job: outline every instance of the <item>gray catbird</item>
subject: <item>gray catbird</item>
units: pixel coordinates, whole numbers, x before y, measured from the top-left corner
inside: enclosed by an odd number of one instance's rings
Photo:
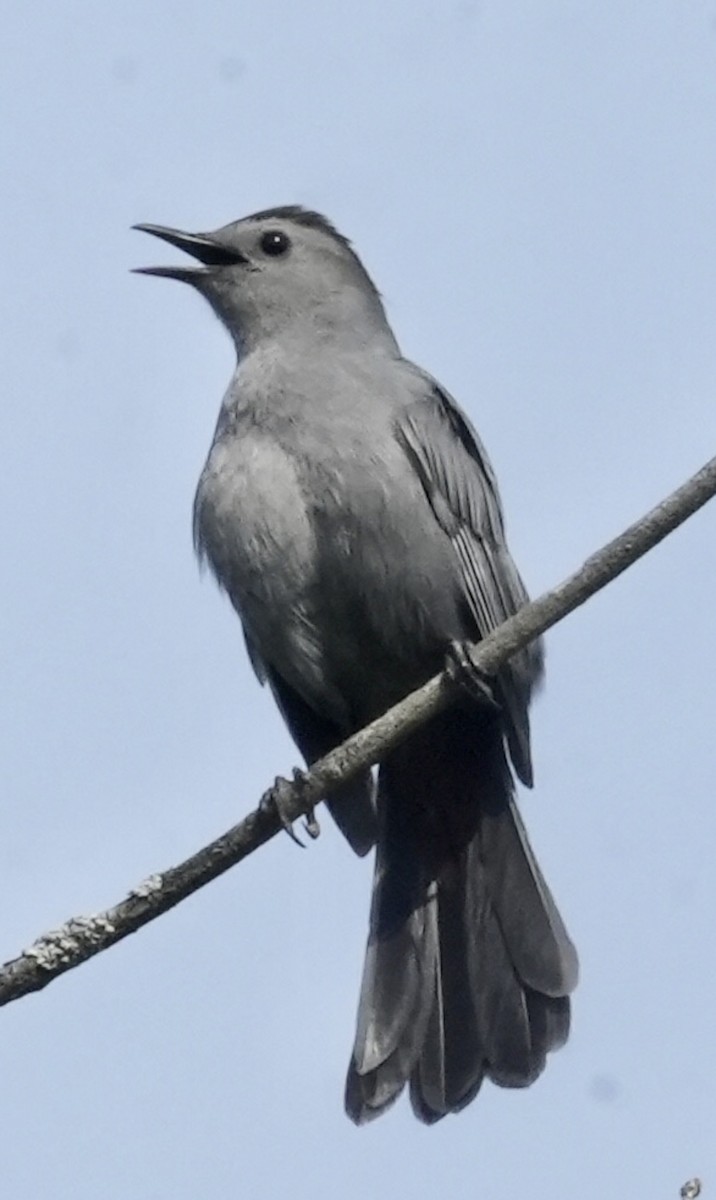
[[[507,548],[497,485],[487,455],[468,419],[437,381],[401,356],[379,294],[350,244],[324,216],[292,206],[259,212],[208,234],[190,234],[154,225],[136,226],[189,253],[202,267],[150,267],[143,272],[188,282],[208,300],[234,340],[239,362],[224,399],[195,500],[194,533],[198,556],[207,560],[241,618],[251,662],[260,680],[268,682],[297,745],[309,764],[441,670],[450,649],[481,638],[526,602],[526,591]],[[528,714],[531,693],[542,674],[542,649],[537,642],[503,666],[484,698],[466,688],[452,708],[404,740],[380,765],[376,791],[369,772],[329,798],[331,812],[354,849],[363,855],[377,842],[369,935],[346,1093],[347,1113],[361,1123],[385,1111],[409,1081],[413,1110],[426,1123],[461,1109],[475,1096],[485,1076],[502,1086],[528,1086],[544,1068],[547,1053],[567,1040],[577,957],[528,842],[516,805],[509,761],[523,784],[532,785]]]

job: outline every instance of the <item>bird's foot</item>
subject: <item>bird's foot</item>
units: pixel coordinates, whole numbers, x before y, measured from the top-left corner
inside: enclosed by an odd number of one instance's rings
[[[305,772],[298,768],[294,768],[292,782],[282,777],[276,777],[273,785],[263,796],[259,805],[260,810],[277,816],[282,826],[296,844],[303,848],[304,844],[295,832],[290,814],[296,787],[300,790],[306,779]],[[319,836],[320,829],[312,808],[307,815],[305,826],[306,831],[313,840]]]
[[[476,665],[471,657],[469,644],[455,640],[450,643],[446,655],[445,668],[451,681],[484,709],[493,714],[498,714],[502,709],[494,695],[492,678]]]

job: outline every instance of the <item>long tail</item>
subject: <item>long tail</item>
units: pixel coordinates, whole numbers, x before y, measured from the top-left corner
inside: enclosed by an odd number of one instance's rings
[[[532,852],[514,798],[513,784],[497,721],[481,723],[473,713],[453,710],[438,717],[402,745],[382,764],[379,789],[379,833],[368,943],[360,996],[356,1037],[346,1085],[346,1111],[356,1123],[366,1122],[386,1110],[409,1081],[413,1110],[428,1124],[464,1107],[476,1094],[485,1076],[502,1086],[520,1087],[532,1083],[543,1070],[548,1052],[564,1044],[569,1032],[569,995],[577,981],[577,956]]]

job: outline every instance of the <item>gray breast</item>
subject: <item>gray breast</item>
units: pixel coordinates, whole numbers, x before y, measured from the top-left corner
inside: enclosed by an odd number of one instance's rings
[[[272,664],[306,698],[323,703],[328,698],[322,648],[316,624],[317,560],[316,536],[294,463],[275,440],[249,429],[240,436],[219,437],[212,448],[199,483],[195,505],[195,530],[198,553],[207,560],[220,585],[227,591],[244,624],[248,636],[263,660]]]

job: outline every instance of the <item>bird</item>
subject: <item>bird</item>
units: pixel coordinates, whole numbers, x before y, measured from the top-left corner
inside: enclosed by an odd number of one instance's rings
[[[225,394],[194,502],[194,543],[240,618],[249,658],[259,681],[266,683],[305,762],[311,764],[426,681],[525,605],[529,596],[508,547],[498,485],[484,446],[465,412],[435,378],[402,355],[377,289],[350,241],[324,216],[297,204],[259,211],[205,234],[151,224],[133,226],[190,255],[193,264],[139,268],[139,273],[186,282],[207,301],[235,343],[236,367]],[[486,1079],[505,1087],[526,1087],[542,1073],[548,1053],[566,1043],[570,1024],[570,996],[577,983],[578,956],[532,850],[517,803],[515,779],[533,786],[528,708],[543,675],[543,647],[538,640],[506,661],[484,689],[459,688],[453,703],[386,754],[374,772],[366,771],[325,798],[336,824],[359,856],[375,848],[372,899],[355,1034],[345,1087],[345,1112],[359,1126],[381,1114],[407,1089],[415,1116],[429,1125],[466,1107]]]

